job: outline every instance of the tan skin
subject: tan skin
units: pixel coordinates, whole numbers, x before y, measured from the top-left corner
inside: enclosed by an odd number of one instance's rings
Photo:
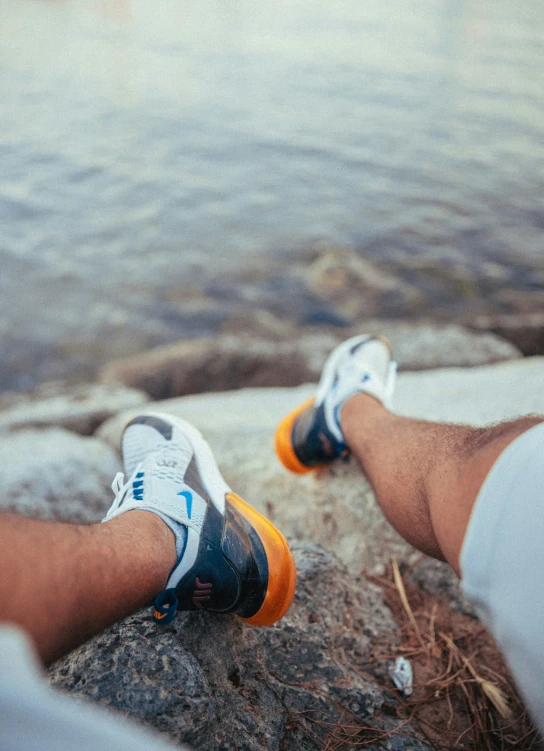
[[[17,624],[30,634],[44,663],[49,664],[116,621],[151,603],[155,595],[164,588],[168,575],[176,561],[174,535],[164,522],[154,514],[143,511],[131,511],[106,523],[85,526],[33,520],[9,514],[0,514],[0,600],[1,620]]]
[[[106,523],[84,526],[32,520],[9,514],[0,514],[0,620],[17,624],[30,634],[44,663],[48,664],[116,621],[150,603],[163,588],[176,559],[174,536],[167,526],[151,512],[130,511]],[[385,515],[401,535],[425,553],[448,561],[459,576],[459,556],[468,520],[480,487],[493,463],[506,446],[520,434],[542,421],[541,417],[529,417],[485,429],[429,423],[395,416],[369,395],[359,394],[348,400],[342,411],[342,427],[346,441],[372,483]]]
[[[459,555],[473,506],[481,486],[493,464],[502,452],[515,438],[544,420],[543,416],[531,416],[485,428],[478,428],[421,421],[397,416],[390,412],[378,401],[366,394],[358,394],[346,402],[341,414],[342,428],[347,443],[373,486],[384,514],[395,529],[415,547],[433,557],[447,561],[460,577]]]

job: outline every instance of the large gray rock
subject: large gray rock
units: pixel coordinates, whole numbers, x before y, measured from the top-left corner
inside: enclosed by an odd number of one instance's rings
[[[91,522],[100,520],[112,501],[111,481],[119,468],[119,461],[115,452],[111,447],[94,438],[83,438],[62,429],[52,428],[41,431],[23,430],[0,436],[0,511],[11,511],[37,518],[78,522]]]
[[[492,334],[474,332],[455,325],[440,326],[428,323],[366,322],[361,328],[341,329],[328,328],[304,330],[284,326],[279,334],[253,335],[242,332],[225,334],[212,339],[189,340],[166,346],[113,362],[103,368],[99,377],[106,383],[119,383],[146,391],[156,400],[187,394],[235,389],[245,387],[294,386],[318,379],[324,362],[331,350],[347,337],[365,331],[372,334],[383,334],[391,340],[396,358],[403,369],[419,369],[443,366],[473,366],[521,357],[519,350],[511,344]]]
[[[319,369],[323,354],[335,346],[335,340],[326,334],[308,336],[303,347],[292,341],[275,341],[244,335],[239,336],[229,335],[208,339],[189,340],[166,346],[132,357],[110,363],[100,372],[100,378],[107,383],[116,382],[144,390],[156,399],[185,394],[225,390],[246,386],[260,387],[274,385],[296,385],[308,380],[308,372],[315,373]]]
[[[514,344],[498,336],[486,331],[476,332],[455,324],[440,325],[429,323],[388,322],[384,325],[377,320],[369,325],[370,333],[377,334],[384,333],[392,343],[396,361],[402,370],[419,370],[449,367],[465,367],[480,366],[508,360],[520,358],[521,352]]]
[[[413,320],[427,316],[439,318],[456,314],[468,318],[480,314],[492,314],[506,310],[519,313],[542,312],[542,284],[544,280],[541,260],[535,263],[529,272],[534,286],[531,290],[516,279],[516,266],[490,262],[474,264],[443,247],[441,252],[424,252],[383,254],[370,246],[364,250],[321,242],[294,257],[277,272],[274,286],[260,282],[259,291],[268,290],[266,308],[283,317],[296,315],[298,319],[307,322],[326,319],[351,324],[371,318],[400,317]],[[273,292],[280,289],[289,293],[275,298]],[[416,234],[408,241],[418,246]]]
[[[382,599],[381,590],[344,569],[335,557],[321,549],[294,545],[299,578],[294,603],[286,617],[273,627],[264,629],[249,627],[234,617],[194,613],[179,614],[173,625],[161,628],[153,624],[149,611],[143,611],[112,627],[53,666],[49,673],[52,684],[118,710],[202,751],[315,751],[323,746],[310,738],[309,730],[326,740],[324,729],[313,721],[325,719],[353,726],[359,722],[393,730],[399,722],[388,718],[393,713],[383,711],[394,702],[394,693],[385,691],[361,668],[369,653],[372,637],[397,630]],[[411,727],[403,725],[401,734],[392,737],[380,748],[426,750],[427,744],[411,736]]]
[[[61,427],[83,435],[91,435],[100,424],[120,411],[144,405],[150,398],[141,391],[116,384],[85,384],[69,387],[56,383],[44,385],[31,394],[7,394],[0,396],[0,433],[21,428]]]

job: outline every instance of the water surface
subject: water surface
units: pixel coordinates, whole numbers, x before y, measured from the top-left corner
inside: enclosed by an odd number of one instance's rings
[[[232,315],[265,309],[303,323],[352,322],[365,314],[454,316],[472,311],[538,309],[544,277],[544,7],[539,0],[364,0],[260,0],[159,0],[58,0],[2,0],[0,14],[0,389],[19,388],[74,372],[86,375],[103,359],[182,337],[214,332]],[[331,297],[303,287],[304,269],[326,243],[374,261],[380,270],[424,292],[419,308],[393,294],[378,296],[372,310],[356,307],[353,315]]]

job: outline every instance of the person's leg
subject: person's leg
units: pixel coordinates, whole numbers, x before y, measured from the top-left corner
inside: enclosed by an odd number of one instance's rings
[[[348,399],[341,412],[341,426],[346,443],[359,461],[375,490],[379,503],[389,521],[401,535],[417,548],[430,555],[447,560],[460,576],[459,556],[472,508],[482,484],[493,464],[506,447],[523,432],[544,421],[544,417],[531,416],[485,428],[477,428],[420,421],[397,416],[368,394],[359,393]]]
[[[30,633],[43,660],[49,663],[115,621],[155,600],[154,622],[165,625],[173,620],[178,609],[233,613],[251,625],[268,626],[282,618],[294,598],[296,575],[294,560],[286,540],[273,524],[232,491],[221,475],[209,446],[193,425],[167,415],[147,413],[132,419],[122,433],[122,455],[128,482],[120,473],[112,483],[116,496],[103,524],[84,526],[31,520],[0,513],[0,620],[14,623]]]
[[[117,620],[152,602],[154,596],[163,589],[169,574],[176,562],[174,535],[161,519],[147,511],[133,511],[104,524],[81,526],[28,519],[9,514],[0,514],[0,620],[17,624],[30,634],[44,662],[49,663]]]
[[[390,407],[395,381],[396,365],[392,359],[390,344],[382,337],[360,335],[347,340],[334,349],[324,366],[315,397],[301,405],[282,420],[276,432],[276,449],[279,458],[288,470],[301,474],[328,465],[351,451],[359,460],[374,488],[379,502],[392,525],[411,543],[426,553],[447,560],[459,575],[459,554],[472,508],[484,480],[500,454],[518,436],[543,421],[544,417],[531,416],[487,428],[477,428],[427,422],[399,417],[391,412]]]
[[[432,423],[395,416],[389,409],[395,368],[387,341],[363,336],[347,340],[333,351],[325,364],[315,397],[284,417],[276,432],[276,452],[286,468],[300,474],[329,465],[351,451],[360,462],[389,521],[404,538],[426,553],[447,560],[461,577],[464,592],[475,604],[481,618],[491,629],[540,728],[544,733],[544,662],[542,648],[544,613],[544,581],[540,573],[544,565],[544,416],[530,416],[484,428]]]

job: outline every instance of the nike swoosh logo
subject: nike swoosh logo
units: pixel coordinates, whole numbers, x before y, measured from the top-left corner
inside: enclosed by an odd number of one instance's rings
[[[154,610],[153,615],[155,619],[160,620],[167,616],[168,614],[168,612],[161,614],[156,610]]]
[[[192,493],[191,493],[187,491],[182,491],[177,494],[182,497],[186,500],[187,514],[188,518],[191,519],[191,517],[193,498]]]

